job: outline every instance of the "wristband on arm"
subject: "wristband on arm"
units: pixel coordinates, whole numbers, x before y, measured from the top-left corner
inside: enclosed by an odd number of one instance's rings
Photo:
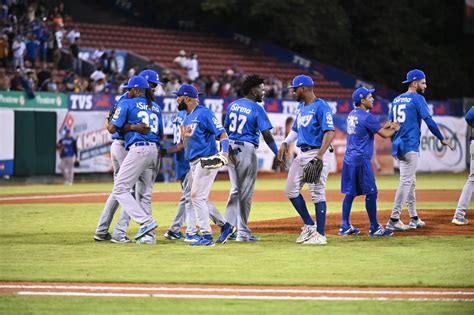
[[[229,140],[230,139],[226,138],[220,141],[222,149],[223,154],[224,153],[228,153],[229,151]]]
[[[288,135],[284,141],[285,143],[290,144],[297,140],[298,136],[298,133],[294,132],[296,131],[291,130]]]

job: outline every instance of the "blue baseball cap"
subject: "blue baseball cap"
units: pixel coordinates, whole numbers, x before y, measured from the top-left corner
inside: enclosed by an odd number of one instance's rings
[[[424,72],[418,69],[413,69],[408,72],[406,77],[408,78],[404,81],[401,83],[412,83],[410,82],[421,80],[426,78],[426,76]]]
[[[200,95],[203,93],[198,93],[197,89],[193,86],[188,84],[182,84],[178,90],[176,91],[174,91],[171,93],[177,96],[187,96],[191,98],[197,98],[199,94]]]
[[[135,88],[144,89],[148,89],[149,87],[148,81],[144,78],[140,76],[134,76],[130,78],[127,84],[123,86],[123,88],[130,89]]]
[[[159,79],[159,74],[155,71],[150,69],[146,69],[139,73],[139,76],[144,78],[149,82],[162,85],[165,83],[160,82]]]
[[[300,87],[313,87],[314,85],[314,83],[311,77],[304,75],[297,75],[293,80],[293,84],[287,88],[290,89],[294,89]]]
[[[360,103],[362,99],[366,98],[366,97],[371,94],[376,90],[374,89],[368,89],[364,87],[359,87],[361,88],[358,88],[353,92],[352,97],[353,102],[356,104]]]

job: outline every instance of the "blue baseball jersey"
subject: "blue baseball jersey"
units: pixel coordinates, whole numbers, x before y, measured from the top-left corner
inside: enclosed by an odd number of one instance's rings
[[[190,169],[189,160],[186,159],[184,150],[174,154],[173,156],[175,167],[175,173],[178,180],[183,178],[187,174]],[[178,112],[172,121],[174,138],[173,143],[178,144],[184,142],[181,134],[181,127],[183,124],[187,114],[186,109]]]
[[[113,134],[112,135],[112,139],[115,140],[124,140],[124,138],[123,134],[117,131]],[[119,102],[126,99],[130,99],[128,97],[128,92],[127,92],[123,94],[122,94],[118,101],[117,101],[114,105],[115,110],[116,108],[117,107]]]
[[[347,119],[347,142],[346,151],[344,157],[344,162],[352,164],[359,164],[364,162],[364,160],[371,160],[373,155],[374,143],[374,136],[381,128],[379,121],[374,115],[360,108],[356,108],[351,111]]]
[[[266,112],[262,106],[251,100],[243,98],[235,101],[229,105],[226,115],[224,123],[228,132],[229,139],[234,140],[249,142],[257,146],[259,145],[260,136],[260,132],[273,128]]]
[[[420,139],[421,133],[421,120],[429,118],[431,116],[429,112],[427,102],[423,96],[415,92],[407,92],[398,96],[393,100],[391,109],[389,113],[389,120],[399,122],[400,124],[400,130],[395,133],[392,137],[392,155],[396,157],[400,157],[411,151],[419,152]]]
[[[212,156],[218,153],[216,142],[216,138],[226,131],[218,121],[213,112],[204,106],[198,105],[192,113],[188,114],[184,121],[184,131],[185,155],[186,159],[190,161],[196,158]]]
[[[77,155],[77,147],[76,140],[72,137],[64,137],[60,139],[58,143],[63,146],[63,148],[60,152],[60,156],[61,158],[68,157],[72,157],[76,155]]]
[[[300,147],[305,146],[316,147],[320,147],[322,143],[322,140],[326,131],[334,131],[334,128],[332,112],[328,104],[324,100],[318,99],[306,106],[302,103],[300,103],[296,114],[296,118],[291,129],[298,133],[298,137],[297,146]]]
[[[161,136],[163,133],[163,123],[161,109],[156,103],[152,102],[151,108],[148,107],[146,98],[142,96],[131,99],[124,100],[118,104],[117,108],[111,122],[114,125],[118,128],[122,128],[126,123],[133,124],[144,123],[151,128],[151,132],[144,134],[132,131],[128,132],[124,135],[125,147],[128,149],[130,145],[136,142],[143,141],[153,142],[159,144]]]

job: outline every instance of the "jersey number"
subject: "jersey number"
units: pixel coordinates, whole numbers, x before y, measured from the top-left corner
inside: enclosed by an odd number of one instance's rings
[[[154,113],[149,114],[148,112],[144,111],[140,111],[137,115],[140,119],[141,117],[142,123],[143,123],[150,127],[150,128],[153,133],[157,133],[158,131],[158,123],[159,125],[158,119],[158,115]]]
[[[393,106],[392,105],[393,119],[395,121],[401,123],[405,122],[406,118],[405,107],[406,109],[406,104],[401,104]]]
[[[242,134],[243,128],[245,124],[247,121],[247,116],[243,115],[239,115],[233,112],[229,114],[229,118],[231,121],[229,128],[230,131],[232,132],[236,132],[240,134]]]

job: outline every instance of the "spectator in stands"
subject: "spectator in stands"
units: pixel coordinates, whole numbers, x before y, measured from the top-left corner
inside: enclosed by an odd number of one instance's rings
[[[195,53],[193,53],[190,59],[187,59],[184,64],[184,67],[187,71],[187,78],[192,82],[196,80],[199,76],[199,74],[198,55]]]
[[[130,78],[138,73],[138,67],[139,69],[138,65],[134,65],[129,69],[127,74],[128,78]]]
[[[69,69],[63,79],[63,84],[65,88],[65,91],[70,92],[77,92],[75,91],[76,85],[75,81],[76,79],[76,73],[74,69]]]
[[[80,76],[82,76],[82,62],[79,56],[79,52],[80,50],[79,46],[80,38],[76,37],[73,41],[69,48],[71,57],[72,59],[72,67],[76,73]]]
[[[6,35],[1,34],[0,37],[0,67],[2,67],[6,68],[7,66],[7,61],[9,49],[8,48],[8,39]]]
[[[180,81],[179,83],[178,78],[174,77],[167,83],[166,83],[165,87],[166,95],[172,95],[171,92],[176,91],[178,90],[180,86]]]
[[[111,51],[107,56],[107,63],[106,61],[107,67],[106,72],[114,77],[119,73],[119,69],[116,52],[115,50],[111,50]]]
[[[24,66],[24,58],[26,50],[26,46],[24,42],[22,41],[20,36],[16,36],[15,40],[12,46],[13,58],[13,64],[14,68],[18,67],[23,68]]]
[[[26,71],[26,75],[27,85],[31,91],[32,92],[34,92],[36,89],[37,83],[37,79],[36,74],[34,70],[31,69]],[[27,90],[26,88],[25,90]]]
[[[103,45],[102,45],[97,49],[95,50],[90,59],[96,64],[96,67],[103,67],[103,57],[105,53],[105,50]]]
[[[21,77],[22,76],[22,72],[21,68],[17,68],[15,71],[14,77],[12,79],[10,85],[10,90],[13,91],[22,91],[24,90]]]
[[[99,68],[92,73],[90,77],[89,85],[88,90],[95,93],[100,93],[105,91],[106,84],[107,84],[106,80],[106,76],[104,72]]]
[[[174,58],[173,62],[178,65],[182,68],[185,68],[184,63],[185,63],[187,59],[185,50],[181,50],[177,53],[179,54]]]
[[[0,69],[0,90],[5,91],[9,91],[10,89],[10,80],[6,73],[5,69],[1,68]]]
[[[42,63],[46,63],[48,60],[47,61],[48,55],[48,45],[50,34],[50,33],[46,25],[45,21],[43,21],[40,26],[36,32],[37,38],[38,39],[40,43],[39,52],[40,59]]]
[[[61,50],[63,47],[63,43],[62,43],[64,35],[63,30],[61,26],[56,26],[56,31],[54,35],[53,54],[53,60],[54,68],[57,69],[60,61],[61,59]]]
[[[31,63],[33,68],[35,67],[36,63],[38,49],[40,45],[39,41],[36,39],[36,35],[30,33],[29,35],[28,33],[28,40],[26,43],[27,58]]]
[[[52,78],[52,74],[51,73],[48,69],[46,64],[44,62],[41,66],[41,70],[37,73],[38,83],[38,90],[41,91],[47,91],[47,85],[51,79]]]
[[[59,92],[58,83],[54,78],[53,78],[49,80],[47,84],[47,92],[55,93]]]
[[[73,26],[69,32],[67,33],[66,37],[68,40],[70,44],[74,43],[78,37],[79,39],[81,34],[77,28],[78,27]]]

